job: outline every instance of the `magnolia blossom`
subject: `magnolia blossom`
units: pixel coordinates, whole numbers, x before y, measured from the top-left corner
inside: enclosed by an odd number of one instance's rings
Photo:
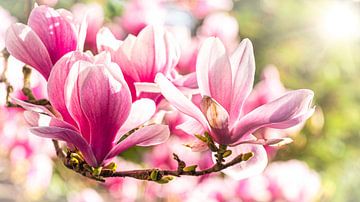
[[[72,21],[71,13],[65,10],[55,10],[52,8],[43,5],[37,7],[32,10],[28,20],[28,25],[18,23],[11,25],[6,34],[6,47],[10,54],[21,61],[31,66],[41,73],[48,80],[52,67],[62,56],[71,51],[76,50],[77,46],[82,47],[83,43],[81,38],[84,38],[84,32],[78,34],[76,26]]]
[[[161,27],[153,26],[148,26],[142,30],[137,37],[130,34],[124,41],[117,40],[107,28],[100,30],[97,42],[99,51],[106,50],[111,53],[112,61],[119,65],[130,88],[133,98],[136,98],[135,83],[138,82],[153,82],[157,73],[160,72],[165,75],[169,75],[179,61],[179,53],[180,51],[178,46],[172,35]]]
[[[162,74],[158,74],[155,80],[161,90],[162,95],[175,107],[180,111],[194,118],[194,119],[185,123],[180,126],[186,131],[191,134],[207,131],[214,140],[216,142],[222,145],[229,145],[234,154],[238,154],[251,151],[256,155],[247,162],[243,162],[236,166],[226,169],[225,172],[238,178],[243,178],[261,171],[266,167],[267,157],[263,146],[253,144],[279,144],[283,139],[275,139],[267,140],[254,138],[251,134],[260,128],[267,127],[278,128],[282,129],[290,127],[302,122],[312,115],[314,110],[310,105],[313,98],[313,91],[304,89],[291,91],[273,101],[258,107],[250,112],[245,113],[243,107],[247,97],[251,92],[253,84],[255,69],[255,64],[252,45],[248,39],[243,40],[233,54],[229,57],[222,42],[217,38],[209,38],[203,43],[198,55],[196,72],[198,85],[202,98],[199,108],[188,99],[168,80]],[[233,171],[237,168],[243,172]]]
[[[49,99],[53,107],[57,110],[56,117],[51,114],[46,108],[32,105],[22,102],[23,107],[31,111],[25,112],[25,118],[32,127],[31,132],[39,136],[65,141],[79,150],[88,164],[94,167],[102,166],[108,160],[130,147],[137,145],[142,146],[146,146],[158,144],[163,142],[169,137],[169,131],[167,126],[163,125],[151,125],[142,127],[125,139],[121,141],[119,141],[123,134],[132,129],[141,125],[149,119],[155,113],[155,106],[154,102],[148,99],[140,99],[132,104],[129,89],[119,68],[115,63],[110,62],[109,55],[105,53],[92,57],[87,54],[79,52],[71,52],[60,59],[54,66],[48,81],[48,89]]]

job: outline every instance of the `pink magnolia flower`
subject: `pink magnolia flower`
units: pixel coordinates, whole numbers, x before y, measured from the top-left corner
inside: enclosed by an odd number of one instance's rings
[[[225,170],[229,175],[236,175],[240,172],[233,172],[234,168],[242,169],[242,174],[239,174],[238,178],[242,178],[254,173],[256,170],[261,172],[265,168],[267,160],[266,153],[263,146],[254,144],[279,144],[283,139],[277,139],[267,140],[254,138],[251,134],[257,130],[264,127],[278,128],[282,129],[291,127],[305,120],[311,116],[314,110],[310,105],[313,98],[313,91],[304,89],[291,91],[271,102],[258,107],[251,112],[245,113],[243,107],[246,100],[252,89],[255,70],[255,64],[252,43],[247,39],[243,40],[233,54],[229,57],[222,42],[216,38],[209,38],[203,44],[199,51],[196,70],[198,86],[202,96],[199,108],[188,99],[168,80],[162,74],[158,74],[155,80],[161,90],[162,95],[175,107],[180,111],[194,118],[194,119],[183,124],[183,128],[188,128],[189,133],[192,134],[207,131],[216,142],[222,145],[229,145],[235,154],[253,151],[256,155],[247,162],[243,162],[239,165]],[[248,166],[258,168],[255,169],[244,171]]]
[[[87,163],[94,167],[102,166],[108,160],[112,158],[121,152],[135,145],[144,146],[155,145],[163,142],[169,137],[169,131],[167,126],[163,125],[151,125],[142,127],[125,139],[119,142],[123,134],[132,129],[141,125],[149,119],[155,113],[155,106],[154,102],[148,99],[140,99],[132,104],[129,89],[119,68],[115,63],[111,63],[109,55],[105,53],[92,57],[84,53],[78,52],[71,52],[60,59],[54,66],[48,81],[48,89],[49,99],[52,105],[60,115],[57,117],[51,116],[47,109],[25,103],[21,103],[23,107],[31,111],[25,112],[25,118],[32,127],[30,131],[38,136],[61,140],[76,147],[83,155]]]
[[[137,98],[135,87],[135,82],[142,82],[153,83],[156,75],[159,71],[165,75],[169,75],[176,65],[179,60],[179,53],[180,51],[178,46],[172,35],[161,27],[153,26],[148,26],[142,30],[137,37],[130,34],[124,41],[116,40],[109,30],[105,28],[100,31],[98,35],[98,46],[100,50],[106,50],[110,52],[112,57],[113,62],[117,63],[120,67],[124,75],[125,79],[129,85],[133,98]]]
[[[79,45],[81,48],[81,38],[77,31],[75,24],[72,23],[71,19],[71,15],[68,11],[62,10],[55,10],[52,8],[45,6],[39,6],[34,8],[29,16],[28,25],[26,25],[19,23],[13,24],[8,30],[6,36],[6,47],[10,54],[21,61],[33,67],[43,75],[45,79],[48,79],[53,65],[65,54],[76,49]]]

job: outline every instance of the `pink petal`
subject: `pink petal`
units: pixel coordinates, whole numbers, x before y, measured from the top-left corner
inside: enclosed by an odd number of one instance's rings
[[[33,127],[46,126],[55,127],[64,128],[76,131],[78,131],[75,127],[59,119],[53,117],[38,113],[29,111],[25,111],[24,113],[24,117],[28,124]]]
[[[206,95],[211,97],[219,103],[228,111],[230,111],[231,98],[232,80],[232,76],[230,63],[224,46],[221,41],[217,38],[211,37],[206,40],[201,47],[199,51],[197,60],[196,69],[197,79],[200,91],[203,96]]]
[[[257,108],[245,116],[239,121],[235,125],[232,132],[234,142],[258,129],[263,127],[278,128],[282,129],[291,127],[296,125],[302,122],[311,116],[315,109],[310,107],[314,94],[311,90],[302,89],[300,90],[290,91],[283,96],[271,102],[261,106]]]
[[[259,145],[247,144],[242,144],[235,147],[231,147],[227,148],[232,151],[232,155],[231,156],[226,158],[226,162],[230,161],[235,157],[238,155],[250,152],[251,152],[255,153],[253,157],[247,161],[241,162],[231,167],[224,169],[222,172],[231,177],[237,180],[245,179],[246,178],[257,175],[263,172],[263,171],[267,165],[268,161],[267,155],[266,151],[263,146]],[[213,157],[213,161],[216,163],[214,155]]]
[[[90,143],[90,129],[88,121],[85,115],[81,106],[80,99],[80,89],[82,85],[83,80],[78,79],[80,72],[89,72],[85,70],[88,70],[93,64],[86,61],[81,60],[75,62],[71,67],[65,82],[64,89],[65,104],[71,117],[75,120],[82,135]]]
[[[175,129],[181,130],[186,133],[190,135],[198,134],[202,134],[204,133],[204,129],[202,125],[196,120],[192,118],[189,118],[188,120],[176,126]]]
[[[172,83],[177,86],[192,88],[198,88],[197,77],[196,72],[193,72],[186,75],[182,76],[181,76],[173,80]]]
[[[43,42],[49,53],[51,60],[54,64],[65,54],[71,51],[76,50],[77,42],[77,36],[72,25],[70,24],[68,20],[59,14],[58,12],[51,8],[46,6],[39,6],[33,9],[29,17],[28,24],[40,38],[42,42]]]
[[[105,51],[110,51],[110,52],[118,50],[122,42],[119,40],[117,40],[110,30],[106,27],[102,27],[98,32],[96,38],[96,40],[98,52]]]
[[[118,133],[122,135],[130,130],[135,128],[143,124],[151,118],[154,114],[156,110],[156,106],[153,100],[147,99],[148,98],[144,98],[138,100],[133,103],[132,104],[130,113],[127,119],[121,127],[121,128]]]
[[[7,51],[8,49],[9,53],[19,60],[33,67],[43,75],[45,79],[48,79],[51,69],[53,64],[52,63],[48,52],[45,46],[37,34],[29,27],[19,23],[17,23],[10,26],[6,34],[6,40],[5,40]]]
[[[206,119],[202,113],[199,108],[198,108],[188,99],[168,80],[167,80],[163,74],[159,73],[156,77],[155,81],[159,86],[161,90],[162,95],[176,108],[183,113],[195,119],[201,124],[204,129],[208,129],[209,131],[209,127]]]
[[[115,56],[112,58],[114,62],[116,62],[120,67],[124,74],[130,77],[135,81],[141,81],[138,74],[136,67],[132,64],[132,51],[136,41],[136,37],[130,34],[127,37],[120,46],[120,47],[116,52]]]
[[[207,96],[204,96],[201,101],[200,108],[207,120],[212,130],[211,135],[217,143],[226,145],[230,143],[231,143],[230,134],[228,126],[228,123],[229,115],[225,109],[213,99]]]
[[[229,121],[232,123],[236,122],[240,117],[242,112],[242,108],[244,104],[245,99],[248,97],[251,92],[253,86],[255,71],[255,61],[254,57],[253,48],[251,41],[247,39],[243,39],[236,51],[230,57],[233,79],[233,87],[232,91],[233,95],[230,113],[231,120]]]
[[[129,115],[131,107],[131,97],[130,92],[126,83],[122,78],[122,75],[114,75],[114,73],[119,72],[119,68],[117,67],[116,71],[110,71],[111,66],[107,67],[100,65],[96,65],[88,68],[79,74],[79,79],[81,83],[79,94],[80,96],[80,104],[84,114],[85,114],[89,124],[91,137],[89,141],[98,162],[102,162],[107,154],[113,146],[113,142],[118,131]]]
[[[18,99],[13,97],[11,97],[11,101],[15,104],[17,104],[24,108],[26,110],[35,112],[40,113],[42,113],[50,116],[54,116],[55,115],[46,108],[46,107],[29,103]]]
[[[79,60],[91,62],[92,60],[87,54],[80,52],[76,51],[69,53],[64,56],[54,65],[48,81],[48,93],[49,99],[53,107],[57,109],[61,114],[64,120],[74,125],[76,125],[75,121],[74,121],[66,107],[65,100],[65,82],[69,73],[75,62],[79,61]]]
[[[88,26],[87,15],[89,14],[86,14],[83,18],[80,25],[79,26],[77,34],[77,45],[76,50],[82,52],[84,48],[86,38]]]
[[[237,143],[240,144],[254,144],[265,145],[275,147],[279,147],[293,142],[294,141],[290,138],[271,138],[269,139],[263,139],[247,140],[239,142]]]
[[[141,146],[150,146],[160,144],[166,141],[169,137],[170,133],[169,129],[167,125],[151,125],[141,128],[119,143],[112,149],[105,159],[108,159],[113,157],[126,150],[127,149],[136,145]]]
[[[152,93],[160,93],[160,89],[159,89],[158,85],[154,84],[156,83],[142,82],[134,82],[134,84],[136,92],[136,96],[141,96],[139,95],[143,92]]]
[[[84,138],[77,132],[76,131],[65,128],[55,127],[34,127],[29,130],[33,133],[38,136],[48,138],[64,141],[68,143],[72,144],[78,149],[79,149],[84,157],[85,161],[90,165],[94,167],[96,167],[100,165],[96,160],[96,159],[91,149],[91,148]]]
[[[191,143],[186,145],[188,147],[190,147],[192,152],[203,152],[209,150],[207,143],[204,142],[200,140],[195,140],[195,141]]]

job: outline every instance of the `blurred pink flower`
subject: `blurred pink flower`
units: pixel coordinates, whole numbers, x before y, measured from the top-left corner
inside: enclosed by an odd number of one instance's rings
[[[45,79],[48,79],[53,65],[65,54],[76,49],[78,45],[81,47],[81,44],[78,44],[81,41],[80,36],[74,23],[72,23],[71,16],[67,10],[55,10],[52,8],[45,6],[38,6],[33,9],[29,17],[28,25],[18,23],[11,25],[6,34],[6,47],[10,54],[21,61],[33,67],[43,75]]]
[[[316,172],[311,170],[305,163],[297,160],[291,160],[284,162],[275,162],[270,164],[266,169],[262,175],[246,179],[239,182],[236,191],[236,196],[245,201],[278,201],[301,202],[314,201],[321,187],[320,177]]]
[[[159,73],[155,80],[161,90],[162,95],[177,109],[195,119],[183,124],[192,130],[198,129],[197,133],[209,132],[214,141],[223,145],[230,145],[234,154],[238,154],[251,151],[255,153],[255,156],[247,162],[243,162],[238,166],[234,166],[225,170],[229,174],[241,178],[256,171],[260,172],[265,168],[267,160],[266,154],[263,146],[254,144],[278,144],[282,139],[267,140],[261,139],[256,139],[250,134],[263,127],[282,128],[280,129],[288,128],[305,120],[311,116],[314,110],[310,105],[313,98],[313,91],[304,89],[293,91],[287,93],[281,97],[269,103],[263,105],[250,112],[245,114],[243,107],[246,100],[252,89],[255,70],[255,64],[252,45],[250,41],[246,39],[242,41],[236,51],[229,57],[222,42],[217,38],[209,38],[203,43],[198,55],[196,72],[198,85],[202,96],[200,107],[196,106],[179,91],[163,74]],[[237,168],[243,173],[237,171],[232,172]]]
[[[144,28],[148,25],[163,25],[165,20],[166,11],[161,5],[158,1],[138,0],[129,0],[125,6],[124,12],[122,16],[121,24],[126,31],[131,34],[136,35]]]
[[[58,1],[59,0],[36,0],[36,4],[37,3],[40,5],[47,5],[52,7],[56,5]]]
[[[246,113],[251,111],[256,108],[262,105],[270,102],[283,95],[286,91],[286,90],[280,79],[280,76],[278,71],[276,67],[272,65],[269,65],[263,70],[261,75],[261,79],[256,85],[247,99],[247,102],[245,103],[244,110]]]
[[[206,17],[203,22],[201,26],[199,27],[197,31],[197,35],[200,37],[217,37],[222,41],[229,52],[231,52],[236,48],[236,44],[238,44],[239,25],[236,19],[227,13],[223,12],[218,12],[207,16]]]
[[[86,189],[79,191],[81,192],[70,194],[72,195],[68,196],[68,202],[104,202],[104,200],[100,194],[95,190],[93,189],[88,188]]]
[[[15,21],[16,23],[16,18],[12,16],[11,15],[8,11],[1,7],[0,8],[0,17],[1,21],[0,32],[0,50],[4,49],[5,47],[5,39],[6,31]]]
[[[168,127],[164,125],[151,125],[140,128],[130,136],[118,143],[120,137],[126,132],[144,123],[152,116],[155,111],[155,105],[151,100],[145,99],[141,99],[134,103],[132,108],[130,92],[121,72],[119,68],[115,63],[111,63],[108,55],[104,53],[93,57],[81,52],[71,52],[60,59],[54,66],[48,81],[48,89],[49,99],[52,105],[61,115],[55,117],[45,108],[18,101],[17,102],[30,111],[25,112],[25,118],[32,127],[30,131],[38,136],[61,140],[66,142],[74,146],[81,151],[87,163],[95,167],[102,166],[107,160],[112,158],[121,152],[135,145],[146,146],[162,143],[168,138],[169,134]],[[125,132],[120,134],[117,132]]]
[[[199,0],[195,1],[191,0],[176,0],[179,4],[184,6],[191,10],[195,17],[202,19],[213,12],[220,11],[230,11],[233,7],[233,1],[231,0]]]

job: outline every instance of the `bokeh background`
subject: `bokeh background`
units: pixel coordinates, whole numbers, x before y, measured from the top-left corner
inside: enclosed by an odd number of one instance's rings
[[[292,136],[295,142],[280,149],[272,160],[276,162],[297,159],[304,162],[320,176],[321,188],[315,190],[316,194],[311,200],[320,201],[359,201],[360,171],[360,30],[360,1],[354,0],[298,0],[294,1],[284,0],[238,0],[232,2],[232,7],[225,9],[228,14],[236,19],[238,26],[238,39],[249,38],[253,42],[256,62],[256,78],[259,82],[262,70],[270,64],[277,67],[284,86],[289,89],[306,88],[312,89],[315,93],[316,112],[300,132]],[[27,141],[26,126],[22,122],[20,115],[13,115],[14,111],[6,112],[2,108],[1,127],[0,172],[0,201],[107,201],[116,199],[120,201],[145,200],[149,182],[137,182],[133,180],[120,180],[110,187],[86,179],[64,168],[59,162],[40,155],[35,158],[27,159],[23,149],[36,150],[31,148],[33,140]],[[122,39],[126,34],[120,22],[126,10],[127,1],[119,0],[85,1],[61,0],[57,1],[38,1],[52,4],[57,8],[74,9],[74,5],[98,3],[100,9],[91,15],[104,15],[103,23],[118,31],[118,38]],[[185,9],[175,1],[161,1],[165,13],[164,24],[179,23],[188,26],[195,36],[195,29],[203,23],[204,19]],[[26,23],[28,14],[34,2],[22,0],[0,0],[0,6],[11,14],[16,21]],[[175,182],[167,188],[154,189],[154,201],[181,201],[179,197],[167,190],[177,186],[184,186],[184,182]],[[12,148],[12,153],[4,143],[13,129],[17,128],[16,135],[23,134],[20,138],[26,146],[21,146],[22,150]],[[135,148],[122,155],[129,160],[128,164],[143,162],[142,153],[150,151]],[[220,185],[214,177],[213,182],[215,187],[203,188],[209,190],[221,189]],[[153,2],[149,0],[144,7],[152,7]],[[157,12],[156,8],[151,8],[149,16]],[[46,150],[50,154],[52,149],[51,144]],[[290,178],[299,177],[285,174]],[[26,157],[18,159],[19,154]],[[156,190],[166,194],[160,195]],[[197,1],[189,1],[189,5]],[[0,25],[4,26],[0,19]]]

